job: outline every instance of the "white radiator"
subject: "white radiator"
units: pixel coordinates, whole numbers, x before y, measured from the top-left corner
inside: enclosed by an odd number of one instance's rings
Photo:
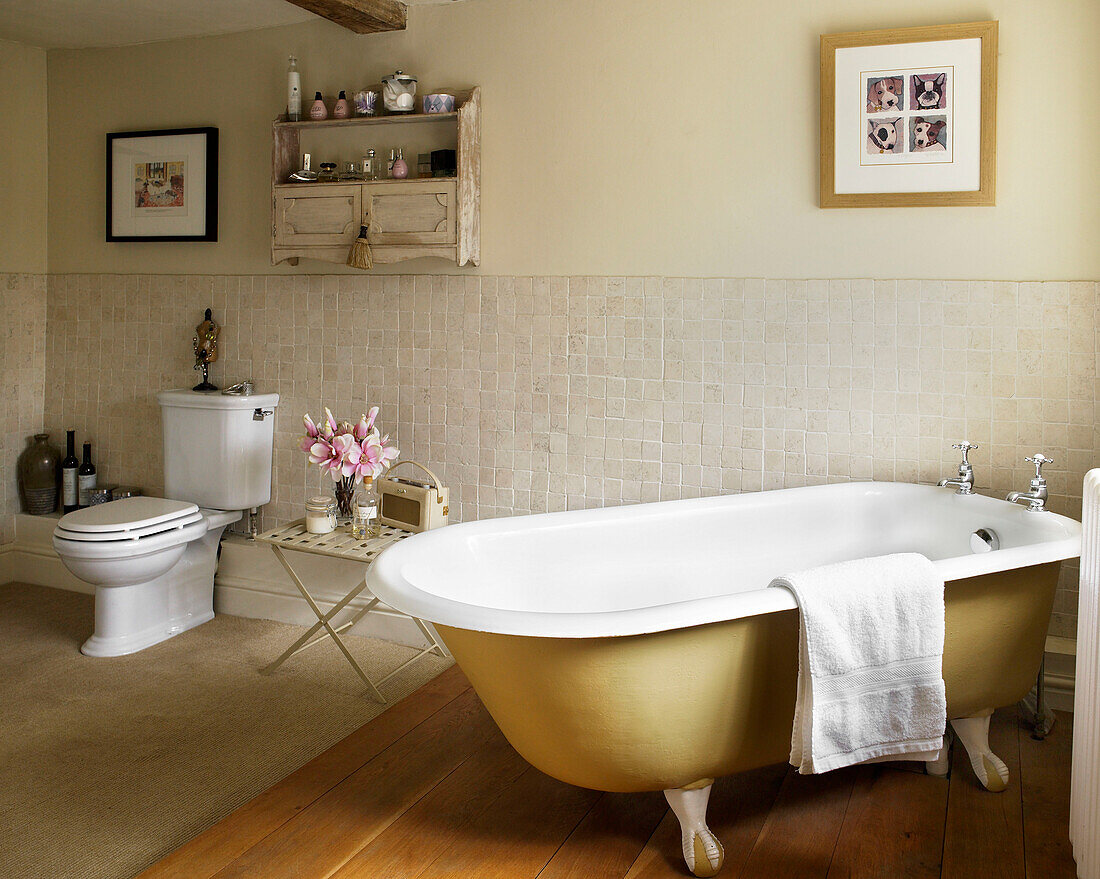
[[[1083,522],[1074,715],[1070,824],[1070,836],[1080,879],[1100,879],[1100,469],[1093,469],[1085,475],[1083,494]]]

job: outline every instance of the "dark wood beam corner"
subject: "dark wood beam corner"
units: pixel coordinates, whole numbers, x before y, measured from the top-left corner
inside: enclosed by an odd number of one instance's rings
[[[359,34],[363,34],[402,30],[406,29],[407,9],[405,4],[396,0],[287,0],[293,4]]]

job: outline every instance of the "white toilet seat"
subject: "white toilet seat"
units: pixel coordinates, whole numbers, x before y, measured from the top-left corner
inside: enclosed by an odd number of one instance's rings
[[[138,497],[125,499],[72,512],[62,517],[53,535],[55,549],[63,556],[88,559],[101,559],[135,557],[161,551],[198,538],[207,530],[208,524],[198,507],[193,503],[150,497]]]
[[[201,516],[198,506],[190,502],[143,496],[129,498],[89,507],[66,514],[60,519],[57,529],[65,539],[96,541],[105,540],[136,539],[180,527],[198,520]]]
[[[132,538],[119,537],[99,540],[71,539],[70,533],[59,528],[54,531],[53,544],[59,556],[75,559],[95,559],[99,560],[133,558],[163,551],[178,545],[186,544],[203,536],[208,531],[208,523],[200,514],[196,520],[181,526],[159,531],[145,536]]]

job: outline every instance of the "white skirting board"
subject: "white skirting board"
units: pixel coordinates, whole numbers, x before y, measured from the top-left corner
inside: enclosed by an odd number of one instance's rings
[[[214,607],[217,613],[310,626],[316,619],[268,546],[254,543],[235,534],[223,539],[218,570],[215,579]],[[15,581],[91,594],[95,589],[69,573],[53,549],[52,536],[58,517],[17,514],[15,542],[0,545],[0,583]],[[340,560],[289,552],[287,556],[321,607],[326,610],[362,579],[363,571],[359,566]],[[424,646],[424,640],[412,620],[372,612],[348,633],[353,635],[375,637],[412,646]],[[350,607],[361,608],[366,600],[361,595]]]
[[[215,581],[214,612],[246,617],[265,619],[310,626],[317,620],[267,544],[255,543],[234,534],[222,540],[220,561]],[[285,555],[321,608],[327,610],[363,580],[364,568],[353,562],[286,550]],[[349,632],[355,635],[375,637],[412,646],[423,646],[425,642],[412,620],[404,617],[386,616],[384,608],[381,614],[372,611]],[[357,610],[365,605],[368,599],[361,594],[347,606]]]

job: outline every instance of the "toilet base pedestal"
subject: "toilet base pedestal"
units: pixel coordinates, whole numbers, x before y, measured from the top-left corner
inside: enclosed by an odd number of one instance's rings
[[[131,654],[173,637],[213,619],[213,594],[218,544],[226,523],[239,517],[240,513],[217,513],[218,520],[199,538],[187,543],[178,561],[166,572],[153,580],[133,585],[95,586],[95,632],[81,647],[82,654],[93,657],[107,657]]]

